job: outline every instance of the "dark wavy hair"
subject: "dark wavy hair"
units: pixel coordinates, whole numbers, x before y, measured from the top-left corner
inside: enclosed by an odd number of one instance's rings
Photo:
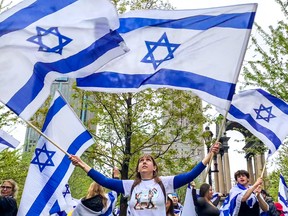
[[[204,196],[208,193],[206,192],[209,192],[210,188],[210,185],[206,183],[203,183],[200,187],[199,193],[200,197],[206,197]]]
[[[235,181],[237,181],[237,178],[241,176],[246,176],[249,180],[250,175],[249,175],[248,171],[244,170],[237,170],[239,171],[235,172],[234,177]]]
[[[169,207],[166,211],[166,216],[170,216],[174,215],[174,207],[172,198],[171,198],[169,194],[167,197],[167,202],[171,203],[170,204]]]

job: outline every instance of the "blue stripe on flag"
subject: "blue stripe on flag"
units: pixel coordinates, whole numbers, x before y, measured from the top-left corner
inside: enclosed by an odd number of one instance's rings
[[[264,127],[260,124],[258,124],[250,114],[245,114],[242,112],[232,104],[231,105],[229,112],[231,115],[238,119],[243,119],[247,121],[255,130],[267,137],[274,145],[276,149],[278,149],[282,142],[281,141],[273,131],[265,127]]]
[[[280,180],[283,185],[287,188],[287,186],[284,178],[281,174],[280,176]]]
[[[235,84],[217,80],[189,72],[169,69],[161,69],[154,74],[123,74],[112,72],[107,72],[95,73],[89,76],[82,78],[77,78],[77,87],[95,87],[112,89],[115,88],[133,88],[137,89],[144,85],[149,85],[175,86],[181,88],[188,88],[206,92],[216,97],[229,100],[232,100],[233,94],[235,90]],[[217,89],[214,87],[217,86]]]
[[[38,0],[28,6],[22,9],[17,12],[0,23],[0,37],[6,34],[25,28],[40,19],[50,14],[54,13],[71,4],[77,1],[78,0],[48,0],[50,1],[44,0]],[[18,21],[21,20],[21,22]]]
[[[284,198],[280,192],[278,192],[278,198],[281,202],[285,204],[286,202],[287,204],[286,198],[285,200],[285,196]]]
[[[66,106],[66,103],[64,99],[60,96],[55,100],[54,101],[54,102],[49,109],[47,115],[46,114],[46,119],[44,123],[42,128],[42,132],[44,132],[51,121],[56,114],[65,106]]]
[[[221,14],[217,16],[205,15],[200,15],[177,19],[163,19],[141,18],[120,18],[120,26],[118,30],[121,33],[125,33],[147,26],[153,26],[158,27],[179,29],[202,30],[206,30],[215,27],[220,27],[242,29],[251,29],[252,27],[255,15],[255,12],[248,12],[244,13]]]
[[[112,193],[113,192],[109,192],[108,195],[109,200],[110,198],[110,205],[106,212],[103,214],[100,215],[104,216],[110,216],[113,210],[113,204],[115,200],[115,198]]]
[[[265,91],[261,89],[257,89],[257,91],[261,94],[268,100],[272,103],[280,110],[287,115],[288,115],[288,107],[287,103],[281,100]]]
[[[94,62],[100,57],[110,50],[119,46],[119,43],[124,40],[119,36],[118,31],[112,31],[104,36],[97,40],[87,48],[74,55],[67,58],[52,63],[38,62],[34,65],[33,74],[24,86],[8,101],[6,105],[18,115],[35,99],[44,86],[44,80],[46,75],[50,72],[55,71],[64,75],[71,72],[76,71]],[[33,89],[33,91],[30,90]]]
[[[31,207],[27,213],[27,216],[29,216],[40,215],[47,203],[54,193],[55,192],[66,173],[71,163],[71,160],[66,156],[64,156],[61,162],[50,178],[37,197]],[[82,145],[84,143],[91,139],[91,134],[86,130],[76,138],[70,146],[67,151],[71,154],[75,155]]]
[[[14,146],[10,143],[1,137],[0,138],[0,144],[2,144],[12,148],[15,148],[15,146]]]

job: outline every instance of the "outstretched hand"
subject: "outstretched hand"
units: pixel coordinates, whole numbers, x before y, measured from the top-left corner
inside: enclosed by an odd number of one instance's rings
[[[202,161],[203,164],[206,165],[207,165],[212,158],[213,154],[217,154],[219,151],[221,143],[219,142],[217,142],[213,144],[210,149],[209,154],[208,153]]]
[[[75,155],[70,155],[69,159],[71,160],[73,165],[78,166],[80,166],[81,161],[80,163],[81,160],[80,157],[79,157]]]
[[[114,167],[113,170],[113,178],[118,179],[120,178],[120,172],[118,168],[116,167]]]
[[[79,157],[75,155],[70,155],[69,159],[71,160],[73,165],[81,167],[85,172],[88,172],[91,168],[91,167],[81,160],[80,157]]]
[[[221,144],[220,142],[216,142],[211,146],[210,151],[211,152],[214,154],[217,154],[219,151]]]

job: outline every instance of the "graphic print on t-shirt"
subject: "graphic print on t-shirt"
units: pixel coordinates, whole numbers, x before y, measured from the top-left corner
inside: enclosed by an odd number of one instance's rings
[[[136,203],[134,206],[134,209],[137,210],[142,210],[146,208],[147,209],[157,209],[157,207],[154,200],[159,196],[159,194],[156,188],[154,188],[147,190],[143,190],[137,193],[135,193],[135,197]]]

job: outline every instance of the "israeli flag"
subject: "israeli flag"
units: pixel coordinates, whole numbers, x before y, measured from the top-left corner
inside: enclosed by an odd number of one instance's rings
[[[278,197],[278,201],[283,207],[283,211],[285,215],[286,216],[288,216],[288,188],[284,178],[282,174],[280,174],[279,188]]]
[[[38,142],[31,162],[26,180],[20,205],[18,212],[18,216],[33,216],[38,215],[45,216],[60,212],[66,209],[67,205],[62,192],[66,184],[74,169],[70,159],[61,151],[55,146],[42,137],[41,136]],[[71,154],[80,156],[86,149],[94,143],[91,135],[86,129],[73,111],[60,94],[56,92],[53,100],[47,114],[42,130],[43,133],[57,144],[61,146],[63,150]]]
[[[288,121],[288,107],[287,103],[261,89],[250,89],[252,90],[247,90],[234,95],[228,115],[226,119],[237,122],[243,126],[263,142],[269,149],[269,155],[273,154],[280,146],[283,141],[288,134],[288,130],[286,125]],[[216,109],[222,114],[225,115],[225,110]]]
[[[197,216],[195,209],[194,201],[192,195],[192,189],[190,184],[188,184],[186,191],[185,199],[183,208],[181,216]]]
[[[165,87],[184,90],[191,90],[202,99],[221,108],[227,109],[235,90],[235,85],[237,81],[253,23],[257,4],[246,4],[214,8],[190,10],[149,10],[131,11],[121,16],[119,30],[131,52],[113,60],[90,76],[77,79],[77,86],[86,90],[112,92],[136,92],[148,88],[158,88]]]
[[[18,115],[27,120],[31,117],[49,96],[51,83],[57,78],[62,77],[74,78],[86,76],[90,74],[112,59],[124,53],[122,45],[123,39],[115,30],[119,27],[119,19],[116,10],[110,1],[106,0],[26,0],[0,15],[0,63],[1,67],[0,78],[0,100]]]
[[[246,188],[243,186],[239,184],[237,184],[230,190],[229,194],[224,201],[223,204],[220,209],[220,216],[237,216],[240,209],[241,203],[241,201],[248,188]],[[246,203],[251,209],[257,201],[257,199],[255,195],[253,194],[251,194],[249,198],[246,201]]]
[[[0,152],[9,147],[14,149],[18,146],[20,142],[12,136],[1,129],[0,130]]]
[[[69,215],[69,213],[73,211],[80,202],[80,200],[78,200],[72,197],[70,187],[68,183],[67,183],[63,189],[62,192],[64,198],[66,202],[66,205],[61,211],[51,215],[52,216],[64,216]]]

